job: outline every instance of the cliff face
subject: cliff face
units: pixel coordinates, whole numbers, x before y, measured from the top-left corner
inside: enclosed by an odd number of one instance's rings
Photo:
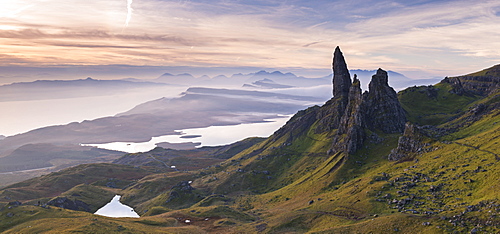
[[[366,105],[365,113],[368,129],[375,131],[379,130],[385,133],[402,133],[405,128],[406,119],[404,110],[401,106],[396,93],[393,88],[388,85],[388,77],[387,72],[379,68],[377,72],[373,77],[369,85],[369,92],[363,93],[363,100]]]
[[[339,128],[342,114],[338,114],[344,112],[348,103],[349,98],[349,94],[352,83],[349,71],[343,55],[339,47],[337,46],[334,52],[332,65],[333,71],[333,98],[326,103],[319,112],[317,119],[320,121],[316,130],[316,133],[320,133],[333,130]]]
[[[423,142],[423,137],[418,128],[414,125],[408,122],[405,126],[404,135],[399,138],[398,143],[398,147],[392,150],[388,157],[389,160],[393,161],[397,161],[405,159],[412,159],[416,155],[424,152],[424,147],[426,146]]]
[[[334,56],[332,65],[333,71],[333,94],[334,98],[339,99],[345,100],[348,95],[350,88],[351,84],[351,80],[349,71],[343,55],[338,46],[337,46],[334,52]]]
[[[352,85],[350,88],[348,95],[348,103],[346,108],[341,116],[340,124],[336,135],[333,141],[333,147],[331,147],[337,151],[343,151],[353,153],[362,146],[366,136],[363,128],[365,127],[365,119],[363,116],[363,112],[365,108],[363,108],[363,102],[360,85],[360,81],[355,77]]]
[[[467,75],[456,77],[445,78],[442,82],[451,84],[453,88],[451,92],[460,95],[473,95],[486,96],[490,94],[496,90],[500,88],[500,65],[497,65],[479,72],[474,73]]]

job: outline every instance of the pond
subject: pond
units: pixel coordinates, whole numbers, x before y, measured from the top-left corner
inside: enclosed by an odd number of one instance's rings
[[[130,207],[121,203],[120,200],[121,196],[120,195],[116,195],[110,202],[98,210],[93,214],[95,214],[108,217],[126,217],[139,218],[140,216]]]

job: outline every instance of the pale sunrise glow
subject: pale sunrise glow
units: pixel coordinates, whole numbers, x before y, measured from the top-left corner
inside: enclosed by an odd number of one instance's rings
[[[126,1],[98,0],[94,1],[78,0],[63,1],[49,0],[5,0],[0,11],[0,38],[2,54],[0,60],[4,66],[37,66],[110,65],[115,64],[143,66],[230,67],[255,67],[281,69],[323,69],[327,75],[332,51],[339,44],[349,56],[351,69],[375,69],[379,67],[410,74],[415,78],[457,75],[481,69],[499,62],[500,48],[500,2],[487,0],[477,1],[396,1],[286,1],[178,1],[158,0]]]

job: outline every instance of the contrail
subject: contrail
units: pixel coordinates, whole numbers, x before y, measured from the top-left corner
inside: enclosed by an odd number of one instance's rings
[[[127,16],[125,24],[125,27],[128,27],[129,23],[130,22],[133,10],[132,5],[133,0],[127,0]]]

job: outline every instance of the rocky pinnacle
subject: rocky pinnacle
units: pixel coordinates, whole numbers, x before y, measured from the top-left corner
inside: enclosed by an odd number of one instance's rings
[[[372,76],[371,82],[369,84],[369,91],[363,94],[363,100],[367,110],[365,111],[367,127],[373,131],[380,130],[386,133],[401,133],[405,130],[406,117],[404,109],[401,106],[396,93],[393,88],[388,85],[388,77],[387,72],[379,68],[376,74]]]
[[[343,55],[339,47],[337,46],[334,52],[333,65],[332,63],[333,73],[333,92],[334,98],[344,98],[348,96],[349,90],[351,85],[351,81],[350,74],[348,69]]]

